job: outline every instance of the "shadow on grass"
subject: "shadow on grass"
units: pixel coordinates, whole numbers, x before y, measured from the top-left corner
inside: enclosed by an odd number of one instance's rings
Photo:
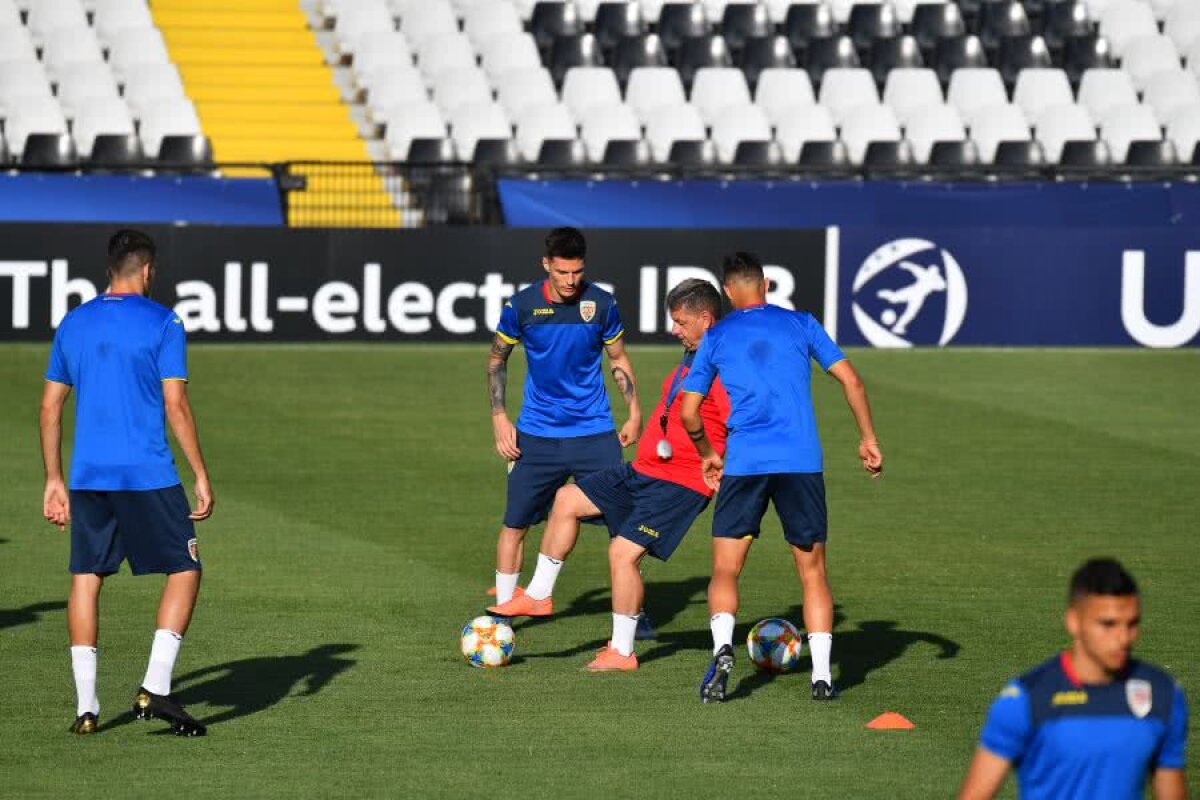
[[[244,659],[208,667],[174,678],[173,695],[183,705],[199,704],[226,708],[199,721],[211,726],[263,711],[290,696],[312,696],[322,690],[338,675],[357,663],[355,659],[338,657],[358,649],[356,644],[329,644],[312,648],[308,652],[293,656],[268,656]],[[107,730],[133,722],[132,712],[127,712],[101,728]]]
[[[6,538],[0,538],[0,545],[9,543],[10,540]]]
[[[15,609],[0,609],[0,630],[38,622],[42,614],[46,612],[64,610],[68,604],[64,601],[51,601],[31,604],[24,607]]]
[[[709,579],[705,577],[693,577],[684,580],[646,583],[644,605],[645,611],[656,627],[667,626],[690,605],[704,602]],[[524,618],[514,626],[514,630],[522,630],[564,618],[602,614],[608,619],[612,612],[610,589],[606,586],[592,589],[576,597],[570,605],[548,618]]]
[[[957,656],[960,646],[955,642],[933,632],[904,630],[893,620],[868,620],[857,623],[857,629],[845,629],[846,616],[840,607],[835,607],[833,650],[831,656],[837,688],[840,694],[853,690],[865,683],[869,674],[902,657],[911,645],[922,643],[932,645],[940,649],[938,659],[950,659]],[[757,671],[739,682],[726,701],[748,697],[755,691],[778,677],[771,673]],[[811,659],[804,657],[795,672],[802,674],[811,673]],[[785,618],[794,621],[802,620],[802,606],[794,606]],[[735,642],[745,641],[735,635]],[[743,638],[748,632],[748,627],[743,633]]]

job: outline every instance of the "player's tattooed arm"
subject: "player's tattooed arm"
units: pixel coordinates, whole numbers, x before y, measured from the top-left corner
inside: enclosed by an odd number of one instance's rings
[[[625,370],[618,366],[612,368],[612,373],[615,383],[625,399],[627,405],[631,404],[636,397],[636,388],[632,376],[628,374]]]
[[[496,335],[489,355],[487,371],[490,401],[493,414],[504,412],[506,408],[507,362],[515,346]]]
[[[642,424],[642,416],[633,369],[621,340],[606,345],[606,351],[610,362],[613,378],[629,409],[629,418],[617,433],[621,446],[628,446],[636,442],[641,432]]]

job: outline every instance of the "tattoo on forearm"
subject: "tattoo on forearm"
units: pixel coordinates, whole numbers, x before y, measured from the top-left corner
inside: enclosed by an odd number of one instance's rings
[[[507,361],[515,346],[497,338],[493,343],[488,365],[488,385],[492,412],[504,411],[506,406]]]
[[[706,439],[704,427],[700,428],[695,430],[687,430],[686,432],[692,441],[698,443]]]
[[[620,367],[613,367],[612,372],[615,382],[624,397],[627,404],[631,404],[636,396],[636,389],[632,377],[624,370]]]

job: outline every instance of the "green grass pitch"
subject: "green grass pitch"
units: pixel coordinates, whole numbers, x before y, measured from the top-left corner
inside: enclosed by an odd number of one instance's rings
[[[40,519],[41,477],[35,417],[47,347],[5,344],[0,355],[0,797],[292,797],[945,797],[953,793],[968,761],[985,708],[1005,680],[1064,645],[1061,616],[1068,573],[1087,555],[1112,554],[1124,560],[1143,585],[1145,623],[1138,653],[1171,669],[1197,701],[1200,538],[1200,353],[1140,351],[857,351],[851,355],[868,383],[887,462],[884,480],[871,483],[856,462],[854,425],[834,382],[818,377],[814,392],[823,433],[831,522],[830,571],[838,609],[833,658],[844,696],[836,704],[813,706],[806,672],[768,679],[754,673],[740,648],[729,703],[703,708],[695,691],[707,661],[708,514],[700,520],[671,563],[648,565],[647,608],[660,627],[660,640],[638,646],[643,665],[636,674],[585,675],[580,669],[610,632],[602,529],[588,528],[559,582],[556,619],[516,625],[516,663],[502,670],[472,670],[457,653],[457,630],[485,607],[504,486],[504,467],[492,450],[484,377],[485,346],[192,346],[191,390],[217,496],[216,514],[198,529],[206,571],[200,605],[176,670],[176,691],[211,728],[207,739],[179,740],[125,716],[151,644],[159,579],[116,576],[103,594],[100,661],[101,735],[79,740],[65,732],[75,710],[64,621],[68,539]],[[770,521],[746,568],[738,634],[765,615],[798,616],[800,589],[775,522]],[[677,350],[632,346],[643,402],[649,408]],[[916,722],[912,732],[868,732],[864,723],[890,709]],[[525,580],[541,533],[527,547]],[[510,377],[511,394],[519,397],[520,367]],[[1195,723],[1188,752],[1196,765]]]

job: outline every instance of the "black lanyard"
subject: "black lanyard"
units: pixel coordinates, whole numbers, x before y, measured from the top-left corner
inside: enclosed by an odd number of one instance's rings
[[[695,355],[695,351],[686,351],[681,361],[675,372],[670,385],[664,399],[664,409],[659,421],[664,437],[666,436],[669,412],[678,393],[684,370],[690,367]]]

